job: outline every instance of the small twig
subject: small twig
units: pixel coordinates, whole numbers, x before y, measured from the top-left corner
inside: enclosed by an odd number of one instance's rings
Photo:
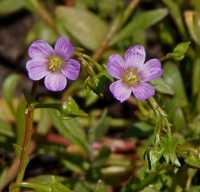
[[[139,0],[132,0],[129,4],[127,8],[122,16],[120,15],[113,23],[105,38],[98,49],[96,51],[93,56],[93,58],[97,61],[101,58],[103,54],[107,49],[109,47],[109,43],[113,36],[126,22],[139,3],[141,1]]]
[[[30,104],[30,106],[28,106],[25,112],[25,133],[24,140],[21,153],[20,155],[20,159],[19,170],[16,181],[16,185],[22,182],[23,180],[24,175],[26,167],[28,162],[29,150],[31,143],[32,132],[33,120],[33,109]],[[14,189],[14,191],[12,192],[18,192],[18,189]]]
[[[44,5],[40,2],[37,0],[28,0],[33,7],[35,12],[39,15],[39,16],[53,31],[58,34],[58,31],[55,23],[53,18],[52,17],[46,9]]]

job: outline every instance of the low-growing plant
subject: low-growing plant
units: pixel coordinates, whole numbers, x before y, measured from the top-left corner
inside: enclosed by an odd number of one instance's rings
[[[199,55],[200,37],[200,4],[198,0],[194,0],[187,2],[180,0],[175,1],[169,0],[154,1],[150,0],[101,0],[66,0],[60,3],[54,0],[43,2],[39,0],[1,0],[0,5],[0,16],[4,18],[11,14],[24,10],[36,18],[30,30],[24,39],[25,45],[23,65],[25,70],[24,74],[10,73],[3,82],[1,102],[0,121],[0,142],[2,153],[6,156],[1,158],[0,191],[17,192],[21,191],[52,192],[132,192],[181,191],[196,192],[200,191],[199,171],[200,165],[200,59]]]

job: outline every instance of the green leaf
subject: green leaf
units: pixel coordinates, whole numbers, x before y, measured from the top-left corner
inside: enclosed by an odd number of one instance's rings
[[[93,164],[93,165],[95,168],[102,167],[108,159],[110,157],[111,153],[110,149],[108,147],[104,146],[100,149],[100,150],[96,158],[95,159],[94,163]]]
[[[51,125],[50,117],[48,111],[48,109],[41,109],[40,112],[40,117],[37,128],[37,132],[42,135],[48,134],[46,133],[48,132]]]
[[[86,184],[81,181],[80,181],[76,183],[74,189],[75,192],[89,192],[92,191],[88,189],[87,185],[84,185]]]
[[[133,17],[132,21],[126,26],[117,34],[115,35],[111,41],[110,45],[113,45],[139,32],[143,32],[144,31],[153,25],[159,22],[160,21],[168,14],[167,9],[155,9],[157,10],[146,11],[137,15],[138,16]]]
[[[129,190],[125,190],[122,192],[133,192],[131,191],[135,192],[138,191],[136,192],[141,192],[141,190],[145,188],[147,186],[152,186],[152,184],[157,182],[157,180],[161,177],[159,176],[161,175],[156,172],[151,172],[149,173],[147,175],[147,173],[140,179],[136,179],[134,178],[129,185],[130,185],[128,189]]]
[[[161,191],[154,186],[155,185],[151,185],[144,188],[144,189],[139,192],[159,192]]]
[[[20,80],[20,76],[16,74],[12,74],[8,76],[5,80],[3,84],[3,95],[6,101],[13,111],[12,103],[14,96],[14,94],[16,90],[16,88]]]
[[[189,47],[190,43],[191,42],[183,42],[179,44],[178,44],[174,49],[172,53],[167,54],[166,56],[169,60],[170,57],[170,59],[174,59],[176,61],[181,61],[184,57]]]
[[[3,190],[5,186],[6,177],[8,172],[8,169],[7,168],[3,168],[5,169],[1,170],[0,177],[0,191],[4,191]]]
[[[151,81],[151,82],[155,88],[155,89],[161,93],[170,95],[174,95],[174,92],[170,85],[165,82],[164,79],[160,78],[161,79]]]
[[[193,40],[196,44],[200,45],[200,36],[198,33],[197,35],[198,28],[200,28],[198,25],[199,24],[194,22],[198,19],[195,19],[196,12],[192,11],[186,11],[184,15],[185,17],[185,22],[188,29],[190,35]]]
[[[20,184],[21,187],[33,189],[37,192],[47,192],[51,191],[56,192],[72,192],[69,188],[61,183],[62,180],[61,177],[56,176],[52,175],[44,175],[34,178],[30,179],[31,183],[25,183]]]
[[[35,183],[34,184],[26,182],[21,182],[23,183],[18,184],[18,187],[22,188],[31,189],[32,189],[36,192],[47,192],[51,191],[51,187],[46,185],[43,185]]]
[[[103,72],[97,75],[92,77],[90,75],[85,81],[85,83],[86,87],[90,89],[100,97],[104,97],[103,96],[102,92],[104,92],[107,84],[112,81],[112,79],[107,73]]]
[[[190,188],[190,192],[199,192],[200,190],[200,186],[196,185],[198,186],[191,186]]]
[[[193,28],[194,26],[194,31],[198,40],[198,43],[200,43],[200,23],[199,25],[200,21],[200,13],[196,13],[195,11],[193,22],[194,22]]]
[[[22,101],[20,101],[17,107],[16,112],[16,117],[17,131],[16,129],[17,133],[17,144],[21,146],[23,142],[25,127],[25,117],[24,113],[25,114],[26,107],[26,103],[23,99]]]
[[[39,176],[30,178],[30,180],[32,183],[45,184],[47,185],[51,183],[56,181],[57,182],[63,182],[64,180],[64,178],[60,176],[50,175],[41,175]]]
[[[176,154],[177,145],[179,144],[177,138],[174,137],[170,135],[165,135],[161,140],[159,145],[155,145],[152,147],[151,147],[146,151],[145,156],[146,157],[148,161],[149,167],[154,169],[157,168],[162,157],[163,157],[166,162],[167,163],[169,164],[170,163],[177,166],[180,166],[180,164]]]
[[[175,43],[174,35],[172,35],[172,30],[173,30],[169,24],[163,23],[159,25],[160,41],[161,39],[162,44],[167,44],[165,45],[173,46]]]
[[[134,31],[134,32],[130,38],[132,38],[132,43],[135,44],[140,44],[144,45],[146,42],[146,31]],[[127,42],[130,42],[128,37]],[[120,43],[121,45],[121,42]]]
[[[191,0],[191,3],[196,10],[200,13],[200,1],[198,0]]]
[[[72,192],[69,188],[64,185],[60,183],[54,183],[52,187],[51,191],[56,192]]]
[[[137,121],[139,122],[135,122],[127,131],[126,136],[129,137],[137,137],[143,139],[150,136],[153,132],[153,126],[150,125],[145,122],[141,121]]]
[[[162,153],[161,149],[160,149],[156,146],[152,148],[151,148],[147,151],[145,155],[146,155],[148,161],[149,167],[149,168],[154,169],[157,165],[159,161],[163,154]]]
[[[182,56],[183,58],[188,49],[190,45],[190,42],[181,42],[183,43],[179,43],[174,49],[173,53],[178,56],[182,59]]]
[[[164,74],[163,78],[168,85],[172,88],[175,94],[175,97],[179,106],[182,107],[188,105],[188,101],[185,90],[184,85],[184,83],[182,79],[181,74],[177,66],[174,64],[170,62],[169,62],[165,64],[164,69]]]
[[[57,37],[56,33],[48,26],[43,22],[42,21],[38,21],[32,28],[27,37],[27,44],[28,44],[37,39],[41,39],[46,41],[50,43],[54,43]]]
[[[85,105],[88,106],[89,106],[95,103],[98,99],[99,98],[97,94],[87,86],[83,89],[81,91],[80,89],[79,96],[83,98],[84,98],[85,102]]]
[[[93,50],[97,49],[104,38],[108,30],[108,27],[104,21],[103,21],[90,11],[84,9],[68,7],[60,6],[56,8],[56,15],[58,20],[63,23],[64,26],[67,31],[84,46],[89,49]]]
[[[63,161],[62,159],[62,163],[65,168],[66,169],[67,169],[73,172],[74,173],[79,174],[83,174],[84,172],[83,168],[79,166],[81,165],[79,163],[79,165],[69,160],[64,159]]]
[[[89,139],[91,143],[92,143],[97,140],[103,137],[106,133],[109,127],[109,121],[107,115],[107,110],[103,110],[105,111],[103,112],[101,117],[94,126],[90,128]]]
[[[101,181],[99,181],[94,192],[107,192],[108,190],[105,184]]]
[[[200,91],[197,98],[197,109],[200,114]]]
[[[63,103],[61,113],[62,111],[63,117],[73,116],[72,117],[78,116],[82,117],[81,116],[85,117],[83,116],[87,116],[87,115],[84,111],[80,109],[78,105],[72,97],[68,97],[67,101],[66,101]]]
[[[169,163],[171,163],[177,166],[180,166],[180,163],[177,157],[176,152],[176,148],[178,144],[178,142],[176,138],[172,136],[164,136],[166,137],[162,138],[160,146],[163,156],[164,157],[166,162]]]
[[[193,94],[195,95],[199,93],[200,91],[200,77],[199,79],[200,75],[200,58],[198,58],[194,61],[193,66],[193,70],[192,75],[193,73],[192,78],[192,86]]]
[[[180,107],[177,107],[175,111],[172,113],[174,114],[173,117],[173,122],[174,126],[178,132],[179,131],[185,130],[186,126],[186,122],[185,117],[183,111]]]
[[[168,118],[173,125],[175,129],[179,132],[181,132],[185,130],[187,126],[186,119],[185,120],[185,115],[182,108],[181,108],[177,102],[177,99],[175,98],[172,98],[165,100],[165,104],[164,104],[166,112],[167,112],[168,116]]]
[[[195,154],[190,153],[192,154],[188,154],[186,158],[185,157],[185,162],[189,165],[196,168],[200,168],[200,158],[199,157],[194,155]]]
[[[19,10],[25,7],[25,0],[1,0],[0,3],[0,15],[5,15],[10,14]]]
[[[106,74],[108,73],[101,73],[99,74],[98,74],[97,78],[98,80],[95,91],[100,94],[101,93],[104,91],[107,83],[110,82],[110,77]]]
[[[59,111],[52,109],[50,109],[48,110],[53,124],[59,133],[71,142],[78,145],[87,152],[91,151],[90,150],[89,145],[87,141],[85,133],[80,126],[80,125],[77,119],[75,118],[71,118],[63,119],[60,114]]]
[[[0,135],[3,135],[9,137],[14,137],[14,133],[10,124],[0,119]]]
[[[176,24],[179,31],[183,38],[185,38],[186,34],[182,18],[182,16],[180,8],[176,1],[172,0],[162,0],[164,4],[168,7],[170,13],[173,19]]]

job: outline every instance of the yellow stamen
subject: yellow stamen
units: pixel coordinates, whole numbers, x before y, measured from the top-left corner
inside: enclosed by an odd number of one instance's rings
[[[60,70],[61,70],[62,67],[64,63],[64,61],[61,57],[57,56],[50,56],[48,62],[48,69],[52,72],[56,72]]]
[[[138,84],[140,80],[140,78],[138,72],[136,68],[128,68],[125,72],[122,79],[124,83],[128,85],[129,86],[133,86]]]

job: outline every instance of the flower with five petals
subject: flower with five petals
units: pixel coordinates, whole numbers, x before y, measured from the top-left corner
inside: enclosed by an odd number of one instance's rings
[[[30,79],[35,81],[40,80],[44,78],[44,83],[46,88],[51,91],[60,91],[64,90],[67,84],[67,79],[71,80],[75,80],[78,78],[80,71],[80,65],[79,61],[71,58],[75,50],[74,46],[70,42],[66,37],[60,37],[56,42],[54,49],[46,42],[42,40],[37,40],[33,42],[29,48],[28,53],[30,58],[27,62],[26,67]]]
[[[146,53],[144,47],[141,45],[137,45],[129,48],[126,52],[124,58],[117,54],[110,55],[107,66],[107,70],[109,74],[118,80],[114,82],[109,87],[111,92],[115,98],[121,102],[123,102],[129,98],[132,93],[137,99],[141,100],[145,100],[151,97],[155,94],[155,90],[153,86],[148,81],[154,80],[160,78],[163,73],[162,67],[159,59],[154,58],[149,60],[145,62]]]

